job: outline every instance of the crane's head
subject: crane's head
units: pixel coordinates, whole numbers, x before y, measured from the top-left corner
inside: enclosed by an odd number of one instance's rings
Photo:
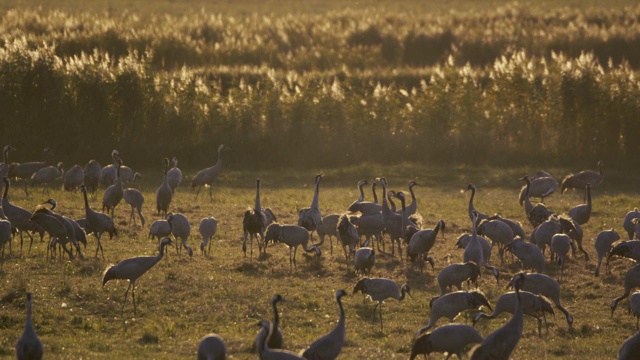
[[[476,186],[474,184],[470,183],[465,190],[466,191],[471,190],[475,192],[476,190]]]
[[[343,296],[347,296],[348,295],[346,291],[342,289],[337,291],[336,290],[335,297],[338,302]]]
[[[286,300],[279,294],[275,294],[277,295],[272,296],[271,300],[271,304],[274,305],[278,303],[279,302],[286,302]]]
[[[411,181],[408,186],[410,188],[408,189],[412,189],[415,186],[420,186],[420,184],[415,181]]]
[[[355,294],[359,291],[366,295],[367,291],[366,284],[368,282],[369,278],[363,278],[355,285],[353,290],[353,294]]]
[[[3,149],[3,153],[5,154],[10,151],[16,151],[16,149],[10,145],[5,145]]]

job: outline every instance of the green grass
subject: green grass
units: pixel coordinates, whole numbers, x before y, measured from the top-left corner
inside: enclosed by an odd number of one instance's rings
[[[297,269],[290,272],[287,249],[283,245],[269,246],[266,258],[260,261],[244,259],[241,249],[241,214],[254,203],[254,180],[257,175],[263,180],[262,204],[273,209],[281,223],[296,223],[298,209],[311,204],[313,173],[289,171],[252,173],[227,170],[215,186],[213,202],[203,193],[196,202],[186,180],[175,196],[170,211],[184,213],[193,228],[189,243],[195,251],[193,258],[177,255],[173,247],[159,264],[137,281],[138,317],[134,317],[132,304],[128,301],[122,319],[120,310],[127,281],[111,282],[101,289],[102,272],[109,264],[133,256],[155,254],[158,243],[147,238],[149,224],[159,218],[153,214],[155,189],[160,176],[148,170],[142,187],[146,198],[144,210],[148,223],[145,228],[127,226],[129,210],[123,202],[116,210],[116,223],[121,233],[117,239],[103,241],[106,261],[93,258],[96,241],[90,236],[85,259],[46,261],[44,244],[36,240],[30,254],[19,255],[19,241],[14,240],[12,254],[6,258],[0,276],[0,355],[14,356],[14,346],[22,331],[25,316],[24,291],[34,293],[33,317],[36,329],[44,344],[47,359],[151,358],[166,359],[193,357],[199,338],[212,331],[224,337],[232,359],[256,359],[252,349],[259,319],[273,319],[268,299],[278,292],[288,301],[280,305],[285,347],[297,352],[334,327],[338,316],[333,294],[340,288],[350,293],[359,277],[346,268],[341,248],[334,247],[333,257],[326,242],[320,261],[299,251]],[[621,280],[631,263],[621,260],[612,261],[612,274],[594,278],[596,256],[592,241],[599,231],[613,227],[620,231],[623,214],[637,205],[638,191],[622,180],[622,172],[609,171],[604,184],[593,189],[594,213],[585,229],[585,246],[593,260],[570,257],[562,286],[562,303],[575,317],[573,331],[568,331],[564,316],[558,311],[549,320],[549,332],[538,338],[535,320],[526,319],[523,337],[514,355],[514,359],[574,359],[614,357],[622,341],[635,331],[635,320],[626,314],[624,300],[611,318],[608,303],[622,292]],[[439,238],[431,254],[436,258],[436,273],[449,263],[461,261],[462,251],[453,249],[456,237],[471,226],[466,212],[468,196],[460,191],[470,182],[477,184],[476,208],[485,213],[497,212],[524,223],[528,234],[531,230],[516,202],[521,184],[514,179],[533,169],[430,168],[405,164],[388,169],[373,165],[327,171],[320,190],[320,206],[323,214],[340,212],[358,196],[355,184],[359,178],[386,174],[393,189],[404,189],[411,178],[424,185],[416,188],[420,213],[425,217],[425,227],[433,227],[439,218],[447,223],[446,240]],[[400,303],[394,300],[384,303],[384,331],[370,321],[373,304],[360,295],[343,298],[347,319],[347,340],[341,359],[408,357],[415,331],[428,322],[429,300],[439,292],[434,272],[420,273],[391,255],[379,254],[372,276],[392,278],[400,283],[410,282],[413,296]],[[499,285],[485,272],[479,283],[492,304],[504,290],[507,279],[520,269],[508,259],[502,266],[494,253],[493,261],[505,276]],[[200,255],[197,227],[203,216],[214,216],[220,221],[210,258]],[[60,213],[76,218],[84,216],[81,194],[52,191],[50,196],[58,200]],[[553,210],[563,213],[581,201],[581,194],[571,192],[563,196],[555,194],[546,201]],[[21,191],[12,188],[11,201],[30,209],[48,197],[34,190],[31,198],[25,199]],[[495,320],[480,322],[477,329],[485,336],[508,320],[507,315]],[[548,263],[546,272],[555,278],[559,273],[556,266]],[[97,210],[102,196],[102,189],[90,205]],[[549,169],[557,178],[567,173],[568,169]],[[471,317],[462,316],[456,320],[470,322]]]

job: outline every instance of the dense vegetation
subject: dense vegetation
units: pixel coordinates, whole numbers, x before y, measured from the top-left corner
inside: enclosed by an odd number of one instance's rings
[[[338,166],[371,159],[382,162],[408,161],[506,163],[517,161],[571,162],[585,157],[630,162],[636,162],[640,92],[634,72],[638,62],[640,7],[591,10],[565,8],[542,12],[517,4],[479,11],[439,13],[357,12],[349,10],[319,14],[257,14],[241,16],[199,12],[183,16],[25,10],[9,10],[0,17],[0,30],[4,34],[0,49],[0,124],[4,143],[30,141],[54,146],[59,156],[79,162],[78,151],[90,147],[105,155],[116,146],[135,164],[157,153],[174,153],[197,164],[211,157],[219,142],[244,151],[233,154],[235,163],[257,166]],[[22,149],[22,156],[37,156],[41,149]]]

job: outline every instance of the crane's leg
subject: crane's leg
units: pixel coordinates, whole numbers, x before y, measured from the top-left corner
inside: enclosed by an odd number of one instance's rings
[[[199,193],[202,187],[201,185],[196,191],[195,198],[197,200]]]
[[[244,252],[244,256],[246,259],[246,247],[247,235],[247,231],[244,231],[243,241],[242,248],[243,254]]]
[[[127,289],[125,293],[125,295],[123,303],[121,310],[121,316],[123,316],[123,312],[126,302],[129,290],[131,288],[131,284],[133,284],[130,282]]]
[[[137,316],[137,308],[135,296],[135,281],[132,286],[132,294],[134,309],[134,315]]]
[[[380,302],[379,312],[381,324],[381,331],[383,331],[383,326],[382,309],[382,302]]]

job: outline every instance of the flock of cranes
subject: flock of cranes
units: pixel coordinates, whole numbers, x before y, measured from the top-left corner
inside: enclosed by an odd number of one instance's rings
[[[583,233],[581,226],[589,222],[592,213],[591,188],[603,182],[602,162],[598,162],[599,171],[585,171],[565,177],[560,186],[548,173],[541,172],[520,179],[525,182],[520,195],[520,202],[533,229],[528,240],[521,223],[495,215],[491,217],[475,208],[474,201],[477,189],[472,183],[466,187],[471,193],[468,205],[471,233],[459,236],[456,246],[463,249],[463,262],[446,266],[436,275],[441,293],[430,301],[430,321],[416,333],[410,359],[422,354],[445,352],[461,357],[475,344],[469,355],[471,359],[508,359],[522,336],[524,314],[538,319],[538,334],[542,336],[541,325],[554,306],[564,314],[569,328],[573,323],[573,315],[560,304],[561,285],[558,281],[545,274],[545,249],[549,246],[551,259],[563,269],[567,254],[578,246],[588,261],[588,254],[582,247]],[[249,245],[249,261],[253,261],[253,241],[257,242],[259,260],[266,253],[268,244],[285,243],[289,249],[290,270],[297,268],[296,253],[299,246],[319,258],[322,254],[321,247],[328,235],[332,253],[334,236],[342,247],[347,265],[362,275],[353,286],[353,294],[361,292],[375,302],[373,320],[378,315],[383,332],[382,303],[388,299],[404,300],[411,293],[409,284],[400,285],[391,279],[369,277],[375,266],[376,253],[387,253],[385,238],[390,240],[390,254],[418,265],[421,274],[427,261],[435,271],[435,259],[430,253],[440,233],[444,239],[446,224],[442,218],[431,228],[424,228],[413,187],[420,185],[413,180],[408,187],[412,200],[408,205],[405,192],[391,190],[384,176],[373,181],[361,180],[356,184],[360,195],[343,213],[322,215],[319,203],[320,185],[323,175],[315,176],[313,198],[310,207],[298,210],[298,224],[280,224],[271,208],[263,208],[260,199],[260,179],[256,180],[255,204],[242,217],[243,238],[242,249],[245,257]],[[142,212],[145,196],[136,188],[124,188],[142,176],[125,166],[118,150],[112,152],[113,163],[103,168],[93,159],[83,168],[74,165],[64,176],[64,190],[81,189],[85,207],[85,218],[76,220],[54,213],[57,203],[52,198],[37,206],[34,212],[13,205],[9,200],[10,178],[21,178],[31,185],[48,183],[63,176],[62,164],[50,165],[51,151],[45,148],[46,161],[39,163],[9,164],[9,153],[17,150],[8,145],[3,148],[4,162],[0,167],[4,189],[2,201],[3,218],[0,222],[0,248],[10,242],[14,234],[20,235],[22,252],[23,235],[33,239],[32,234],[50,235],[47,251],[66,253],[70,259],[82,255],[80,244],[87,244],[86,234],[93,234],[97,243],[95,256],[104,255],[101,238],[106,232],[111,237],[119,234],[112,216],[123,198],[131,207],[130,224],[138,216],[142,225],[147,224]],[[152,223],[148,235],[159,239],[159,255],[128,258],[108,267],[103,274],[103,288],[111,279],[129,280],[121,310],[122,316],[131,289],[135,315],[137,311],[135,296],[135,282],[162,259],[174,237],[178,253],[183,247],[191,257],[194,253],[188,243],[191,232],[189,220],[182,214],[169,212],[173,196],[183,177],[175,158],[163,158],[163,179],[156,192],[156,210],[161,219]],[[339,289],[335,295],[339,310],[339,320],[334,329],[298,354],[285,350],[283,336],[279,328],[278,302],[285,301],[279,294],[271,299],[275,321],[260,320],[256,348],[261,359],[336,359],[345,341],[345,313],[341,300],[348,293]],[[620,256],[640,261],[640,241],[632,239],[640,232],[640,211],[633,209],[623,222],[630,239],[623,242],[614,230],[604,231],[596,238],[595,245],[598,256],[597,277],[603,259]],[[500,282],[500,270],[489,263],[494,245],[498,248],[501,265],[507,252],[518,258],[523,270],[530,269],[535,272],[515,274],[509,284],[515,291],[502,294],[492,309],[489,299],[478,288],[478,279],[485,268]],[[473,318],[473,325],[482,319],[493,319],[503,312],[512,313],[511,320],[485,338],[472,326],[464,324],[445,324],[430,331],[442,317],[453,321],[460,313],[487,307],[492,314],[479,312]],[[572,208],[567,215],[557,215],[543,203],[532,204],[531,197],[546,198],[559,189],[563,192],[570,188],[585,189],[585,203]],[[16,347],[18,358],[42,358],[43,348],[33,328],[31,317],[31,295],[27,294],[27,320],[24,332]],[[640,264],[625,275],[624,294],[611,302],[612,314],[620,301],[628,297],[635,316],[640,318],[640,292],[631,294],[632,289],[640,287]],[[196,199],[203,186],[208,185],[211,198],[211,186],[221,171],[223,155],[229,148],[220,144],[216,164],[197,173],[191,180]],[[218,334],[209,334],[201,340],[197,350],[199,359],[224,359],[227,355],[226,345]],[[205,216],[199,224],[201,254],[210,253],[211,241],[218,228],[217,219]],[[620,351],[620,359],[632,359],[640,350],[639,332],[627,341]],[[100,183],[107,187],[102,202],[102,212],[93,211],[88,200],[88,192],[96,192]],[[374,201],[365,201],[364,186],[371,184]],[[382,199],[379,204],[376,189],[378,182],[382,188]],[[313,242],[315,232],[320,242]],[[29,177],[25,168],[34,171]],[[469,290],[462,290],[465,281]],[[401,204],[397,210],[394,199]]]

